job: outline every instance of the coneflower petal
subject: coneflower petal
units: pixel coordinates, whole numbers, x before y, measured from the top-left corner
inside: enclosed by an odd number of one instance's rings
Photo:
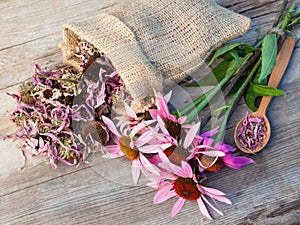
[[[224,214],[214,206],[207,200],[205,196],[202,195],[201,198],[214,210],[220,215],[223,216]]]
[[[121,135],[117,130],[113,122],[108,118],[104,116],[102,116],[102,119],[105,124],[110,131],[114,134],[119,137],[121,137]]]
[[[185,199],[184,199],[180,197],[179,198],[176,202],[175,202],[171,212],[171,217],[173,217],[177,214],[179,213],[179,212],[182,208],[185,202]]]
[[[163,187],[158,190],[154,197],[153,202],[154,204],[158,204],[163,202],[172,197],[167,196],[170,192],[173,186],[173,185],[174,184],[170,183],[163,186]],[[175,192],[175,194],[174,197],[176,194]]]
[[[124,101],[125,110],[127,114],[130,118],[132,118],[136,119],[137,117],[136,113],[135,113],[131,107],[126,103]]]
[[[197,201],[199,208],[200,212],[209,219],[212,220],[212,218],[209,213],[206,207],[201,198],[201,197],[197,199]]]
[[[141,166],[138,159],[134,159],[136,160],[132,160],[132,177],[135,184],[137,184],[138,180],[140,176],[140,166]]]
[[[193,126],[191,128],[187,133],[183,146],[185,148],[187,148],[193,141],[195,137],[195,136],[199,130],[200,126],[200,122],[197,123]]]

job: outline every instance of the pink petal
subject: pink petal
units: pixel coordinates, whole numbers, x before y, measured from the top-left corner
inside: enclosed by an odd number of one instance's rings
[[[219,215],[223,216],[224,214],[210,203],[203,194],[201,197],[213,210],[215,210]]]
[[[168,92],[170,93],[167,93],[164,97],[165,101],[168,103],[170,100],[172,95],[172,91],[172,90]]]
[[[155,155],[153,156],[149,159],[150,163],[153,163],[151,164],[156,165],[163,162],[160,156],[159,155]]]
[[[178,212],[179,214],[179,212],[183,206],[185,202],[185,199],[184,199],[180,197],[179,198],[176,202],[175,202],[171,212],[171,217],[174,217]]]
[[[160,189],[158,190],[154,197],[153,202],[154,204],[158,204],[163,202],[167,200],[168,199],[170,198],[166,198],[166,197],[169,193],[173,187],[173,184],[171,183],[169,183],[165,185]]]
[[[159,167],[164,169],[168,171],[169,172],[174,173],[176,174],[180,169],[181,171],[181,167],[180,167],[169,162],[162,162],[164,163],[160,163],[159,166]]]
[[[207,187],[200,185],[198,185],[198,188],[202,193],[207,194],[209,193],[213,195],[226,195],[226,194],[214,188]]]
[[[163,149],[163,150],[171,146],[173,144],[168,143],[167,144],[153,145],[148,145],[140,147],[139,146],[139,151],[143,152],[144,153],[158,153],[159,149]]]
[[[185,139],[183,146],[185,148],[187,148],[193,141],[200,127],[200,122],[197,123],[191,127],[191,128],[188,132]]]
[[[202,149],[215,149],[209,145],[203,145],[205,144],[196,146],[196,148],[201,150]]]
[[[236,149],[229,145],[225,144],[221,142],[218,142],[215,147],[216,150],[219,150],[224,152],[225,153],[232,152],[236,151]]]
[[[152,120],[149,120],[149,121],[142,122],[138,124],[138,125],[133,128],[130,134],[130,138],[132,139],[137,133],[147,126],[156,121]]]
[[[132,175],[134,183],[137,184],[138,180],[140,176],[140,164],[138,160],[138,159],[134,160],[132,162]]]
[[[166,128],[165,125],[165,124],[160,116],[158,114],[157,119],[157,121],[159,126],[163,133],[169,135],[169,133]]]
[[[159,172],[160,172],[158,168],[154,165],[150,163],[148,159],[142,154],[139,154],[140,164],[141,162],[141,167],[145,168],[147,170],[151,173],[155,174],[159,176]]]
[[[182,164],[182,168],[177,172],[175,174],[181,177],[187,178],[191,178],[193,174],[192,168],[191,167],[187,162],[183,161],[181,162]]]
[[[178,118],[177,122],[180,124],[184,124],[187,118],[188,117],[184,116],[179,118]]]
[[[169,115],[170,115],[170,113],[167,103],[163,97],[160,93],[157,93],[157,99],[158,109],[163,112],[166,116]]]
[[[125,155],[123,154],[125,153],[123,153],[118,145],[110,145],[105,147],[107,154],[103,156],[105,156],[105,158],[117,158]]]
[[[210,193],[205,194],[209,196],[212,198],[225,203],[231,205],[232,204],[230,200],[227,198],[223,196],[210,194]]]
[[[147,131],[149,132],[144,132],[135,142],[135,146],[139,148],[139,147],[144,145],[151,141],[154,137],[154,135],[153,131]]]
[[[208,155],[206,156],[215,157],[221,157],[225,156],[225,153],[220,151],[208,150],[210,151],[203,151],[199,152],[199,154]]]
[[[241,170],[243,166],[254,162],[251,158],[245,157],[236,157],[229,153],[227,153],[222,159],[225,165],[234,169]]]
[[[125,110],[127,114],[130,118],[132,118],[136,119],[137,117],[136,113],[134,111],[128,104],[124,102]]]
[[[203,141],[203,145],[206,145],[211,146],[213,144],[214,140],[215,139],[209,138],[204,138]]]
[[[177,123],[177,119],[175,115],[169,114],[165,116],[167,117],[166,118],[176,123]]]
[[[158,156],[160,157],[161,161],[161,162],[170,163],[171,163],[169,159],[166,155],[162,150],[158,150]]]
[[[156,120],[157,120],[157,116],[159,116],[164,119],[166,118],[166,115],[162,112],[156,109],[149,109],[149,112],[152,118]]]
[[[195,150],[190,150],[192,151],[190,155],[185,159],[188,160],[189,160],[195,157],[196,155],[196,154]]]
[[[200,135],[200,136],[204,138],[211,137],[218,133],[219,127],[217,127],[215,128]]]
[[[212,220],[212,218],[209,213],[206,207],[201,198],[201,197],[197,199],[197,202],[201,213],[209,219]]]
[[[108,118],[104,116],[102,116],[102,119],[105,124],[110,131],[114,134],[119,137],[121,137],[120,133],[118,132],[113,122]]]

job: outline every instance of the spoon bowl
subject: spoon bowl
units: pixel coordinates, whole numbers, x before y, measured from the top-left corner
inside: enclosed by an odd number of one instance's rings
[[[253,150],[243,147],[240,142],[238,135],[240,129],[243,125],[244,118],[239,121],[235,128],[234,133],[234,140],[237,147],[242,151],[246,153],[251,154],[259,152],[266,146],[269,141],[271,134],[271,128],[270,123],[266,115],[266,111],[272,97],[270,96],[263,96],[259,107],[257,111],[251,114],[250,113],[250,117],[262,117],[265,123],[266,129],[265,137],[261,145]],[[285,40],[283,45],[280,50],[276,60],[276,65],[273,70],[271,74],[269,79],[268,86],[276,88],[279,84],[282,78],[290,60],[296,41],[296,39],[292,37],[287,37]]]
[[[264,149],[267,144],[268,143],[271,136],[271,130],[270,123],[266,115],[260,115],[260,114],[256,112],[251,114],[250,113],[250,117],[262,117],[264,120],[266,128],[266,135],[264,139],[262,144],[258,147],[253,150],[251,150],[248,148],[243,147],[240,142],[238,136],[239,129],[243,126],[244,118],[239,121],[235,128],[234,133],[234,140],[236,145],[239,149],[245,153],[250,154],[257,153]]]

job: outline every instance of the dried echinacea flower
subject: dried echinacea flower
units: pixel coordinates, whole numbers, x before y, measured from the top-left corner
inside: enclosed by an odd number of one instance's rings
[[[259,147],[263,145],[264,140],[266,136],[267,128],[263,117],[251,117],[249,113],[247,112],[243,121],[242,125],[238,131],[238,138],[241,146],[248,149],[252,151]]]
[[[109,136],[105,126],[102,122],[98,121],[90,121],[92,122],[87,122],[87,124],[83,127],[82,132],[82,136],[85,138],[90,134],[94,140],[99,140],[99,142],[103,144],[107,143]]]
[[[35,100],[33,96],[32,97],[32,92],[34,88],[34,86],[32,82],[25,82],[25,83],[19,86],[19,91],[21,102],[25,103],[26,104],[34,104]]]

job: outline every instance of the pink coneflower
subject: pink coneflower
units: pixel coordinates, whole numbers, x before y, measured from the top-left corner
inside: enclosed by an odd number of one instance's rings
[[[141,170],[147,178],[153,174],[159,175],[159,169],[155,165],[151,164],[144,154],[148,154],[157,153],[161,154],[163,145],[155,145],[150,148],[145,145],[153,139],[157,134],[154,129],[150,129],[149,125],[156,121],[151,120],[142,122],[135,126],[134,128],[130,127],[130,123],[125,121],[120,127],[120,133],[114,124],[112,120],[104,116],[102,116],[103,121],[107,127],[113,135],[112,141],[113,140],[115,144],[106,146],[106,153],[103,157],[110,158],[116,158],[120,157],[125,156],[132,161],[132,175],[134,183],[137,183],[138,179],[140,175]],[[137,134],[142,130],[144,131],[140,134]],[[165,148],[169,146],[170,145],[165,145]],[[129,112],[132,113],[131,109]],[[127,111],[129,106],[127,106]]]
[[[149,109],[149,112],[151,116],[154,120],[157,120],[159,116],[163,120],[165,124],[165,126],[171,136],[175,138],[179,138],[181,134],[181,128],[182,124],[186,121],[186,117],[181,117],[177,119],[176,116],[175,116],[171,114],[167,104],[171,96],[171,92],[165,96],[165,98],[159,93],[156,94],[157,104],[156,102],[157,108],[158,109]]]
[[[214,135],[218,132],[218,129],[216,128],[212,130],[202,134],[196,139],[196,143],[197,147],[195,149],[188,158],[190,160],[194,162],[198,162],[200,172],[201,171],[206,170],[204,171],[216,172],[220,170],[223,166],[227,166],[236,169],[240,170],[244,166],[254,162],[253,160],[247,157],[235,156],[232,154],[236,149],[229,145],[222,142],[218,142],[218,143],[214,145],[214,139],[210,137]],[[223,155],[216,156],[204,154],[202,153],[206,152],[210,152],[213,150],[218,151],[223,153]]]
[[[164,150],[164,154],[168,157],[173,164],[180,165],[181,161],[185,161],[186,159],[190,159],[197,154],[190,155],[190,152],[195,152],[195,148],[200,147],[195,145],[195,142],[197,142],[198,133],[200,128],[200,122],[194,124],[190,124],[184,137],[179,138],[178,141],[170,136],[162,120],[159,115],[157,117],[158,125],[160,129],[165,137],[161,142],[163,144],[170,144],[170,147]],[[222,156],[226,155],[222,152],[217,150],[211,149],[208,151],[202,151],[198,153],[211,157]],[[162,157],[157,155],[151,158],[150,161],[155,164],[162,162]]]
[[[174,217],[180,211],[184,204],[186,200],[197,201],[200,211],[206,217],[211,220],[212,218],[209,213],[206,207],[205,203],[208,205],[219,214],[224,215],[217,208],[208,201],[207,197],[229,204],[231,204],[230,200],[226,198],[224,193],[216,189],[212,188],[206,187],[200,184],[193,172],[191,167],[188,163],[183,161],[181,167],[171,164],[164,164],[163,166],[166,171],[161,174],[161,176],[166,178],[166,180],[159,183],[158,188],[157,186],[158,191],[154,197],[153,203],[156,204],[161,203],[173,197],[178,196],[179,198],[175,203],[172,209],[171,213],[171,217]]]

